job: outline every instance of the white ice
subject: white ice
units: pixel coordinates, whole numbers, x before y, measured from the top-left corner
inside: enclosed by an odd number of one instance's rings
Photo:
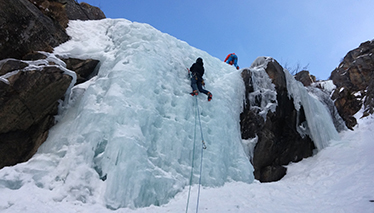
[[[165,204],[188,185],[193,160],[195,169],[194,173],[193,184],[198,183],[200,164],[200,151],[193,152],[193,145],[199,151],[201,146],[200,128],[194,117],[196,106],[191,95],[190,81],[187,76],[187,70],[199,56],[203,58],[206,71],[205,80],[207,87],[213,94],[213,100],[209,103],[204,93],[197,96],[198,101],[203,134],[207,148],[204,152],[202,168],[202,186],[217,187],[231,181],[242,181],[248,183],[253,181],[253,169],[242,147],[238,120],[242,105],[243,85],[239,71],[202,51],[192,47],[186,43],[159,31],[146,24],[133,23],[123,19],[107,19],[100,21],[76,21],[69,24],[68,33],[73,38],[55,49],[55,53],[66,57],[95,58],[101,60],[101,66],[97,77],[81,86],[74,87],[70,99],[70,105],[65,106],[64,115],[59,119],[59,123],[50,131],[50,136],[30,161],[22,165],[16,166],[17,176],[22,183],[26,180],[50,193],[55,201],[79,201],[85,203],[102,202],[104,206],[113,209],[124,207],[134,208]],[[197,124],[197,137],[194,141],[194,130]]]
[[[269,61],[274,59],[267,57],[258,57],[252,64],[250,68],[253,89],[254,91],[248,94],[248,98],[252,109],[258,111],[258,114],[263,117],[264,120],[266,120],[266,116],[269,111],[275,112],[277,106],[278,106],[276,97],[277,95],[275,88],[275,86],[265,70]]]
[[[339,140],[340,138],[336,129],[330,113],[327,107],[323,104],[315,97],[309,94],[306,88],[302,84],[301,82],[295,80],[295,79],[288,71],[284,70],[285,76],[286,76],[287,88],[289,95],[293,98],[295,107],[296,110],[300,110],[301,106],[303,107],[305,114],[307,122],[306,126],[299,127],[299,132],[304,132],[310,136],[318,150],[321,150],[329,145],[330,141],[335,140]]]

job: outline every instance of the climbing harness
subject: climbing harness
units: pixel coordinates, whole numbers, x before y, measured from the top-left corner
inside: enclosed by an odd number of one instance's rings
[[[192,184],[192,180],[194,167],[194,162],[195,148],[196,138],[197,120],[200,127],[200,130],[202,142],[201,154],[200,171],[199,180],[198,193],[197,200],[196,213],[198,212],[199,200],[200,194],[201,178],[202,170],[203,154],[203,150],[207,148],[205,143],[204,141],[201,123],[200,114],[198,104],[197,96],[195,96],[195,118],[194,135],[194,139],[192,157],[192,162],[190,178],[189,183],[188,199],[187,200],[186,213],[188,212],[188,209],[190,194]]]

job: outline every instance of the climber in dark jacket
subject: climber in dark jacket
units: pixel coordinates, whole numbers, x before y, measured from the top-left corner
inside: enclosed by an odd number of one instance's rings
[[[190,69],[191,75],[191,86],[193,90],[193,92],[189,94],[193,95],[191,96],[198,95],[198,91],[199,91],[207,95],[208,96],[208,100],[209,102],[212,98],[212,94],[208,91],[202,88],[204,87],[201,86],[205,86],[205,84],[202,76],[204,75],[204,71],[203,62],[202,58],[198,57],[196,61],[191,67]]]

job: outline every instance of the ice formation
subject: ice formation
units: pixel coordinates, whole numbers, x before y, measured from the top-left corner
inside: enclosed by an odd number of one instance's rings
[[[295,109],[299,110],[302,105],[303,107],[307,122],[304,127],[300,127],[301,131],[309,135],[313,141],[317,149],[320,150],[324,148],[328,145],[331,140],[339,140],[339,136],[337,131],[335,127],[330,113],[327,107],[323,104],[315,97],[309,94],[306,88],[302,84],[301,82],[295,80],[295,79],[288,71],[284,70],[286,77],[287,85],[287,89],[290,97],[292,97],[294,101]]]
[[[65,57],[84,58],[93,58],[101,61],[98,75],[89,81],[72,89],[71,96],[57,125],[52,128],[49,137],[31,160],[0,172],[0,182],[15,183],[16,187],[35,186],[48,193],[57,201],[92,203],[101,202],[110,209],[125,207],[134,208],[165,204],[188,185],[193,160],[195,169],[194,173],[193,184],[198,183],[200,160],[199,152],[192,156],[195,121],[194,114],[195,109],[194,98],[190,96],[190,82],[187,76],[187,70],[198,57],[202,57],[206,71],[205,78],[207,89],[213,93],[213,100],[208,102],[205,95],[201,94],[197,97],[201,114],[202,129],[205,141],[208,147],[204,152],[202,172],[202,185],[213,187],[221,186],[230,181],[240,181],[249,183],[253,181],[253,169],[241,145],[240,130],[238,122],[244,91],[240,72],[216,58],[146,24],[135,23],[122,19],[107,19],[98,21],[71,21],[67,30],[72,39],[56,48],[54,53]],[[201,140],[197,137],[196,148],[200,148]],[[8,182],[10,169],[13,176],[12,181]]]

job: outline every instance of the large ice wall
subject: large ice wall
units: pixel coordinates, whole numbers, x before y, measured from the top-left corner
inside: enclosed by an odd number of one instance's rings
[[[195,169],[193,183],[198,184],[200,161],[200,151],[192,157],[194,129],[196,124],[194,114],[195,110],[194,99],[190,94],[191,90],[186,68],[190,67],[199,56],[203,58],[206,72],[205,76],[206,88],[212,92],[213,100],[208,102],[205,95],[201,94],[197,97],[200,109],[202,129],[207,148],[204,152],[202,172],[202,185],[212,187],[221,186],[228,181],[241,181],[249,183],[253,181],[253,169],[243,150],[240,133],[239,120],[244,92],[244,87],[239,71],[216,58],[146,24],[135,23],[122,19],[106,19],[98,21],[71,21],[67,30],[72,39],[56,48],[54,53],[67,57],[82,58],[93,58],[101,61],[98,75],[90,81],[73,88],[70,99],[59,118],[59,122],[51,131],[48,139],[29,162],[5,169],[0,171],[0,184],[7,186],[26,187],[38,187],[42,193],[49,193],[56,202],[73,202],[94,203],[101,202],[109,208],[116,209],[122,207],[132,208],[165,204],[188,184],[193,159]],[[196,149],[201,149],[201,138],[197,137]]]

